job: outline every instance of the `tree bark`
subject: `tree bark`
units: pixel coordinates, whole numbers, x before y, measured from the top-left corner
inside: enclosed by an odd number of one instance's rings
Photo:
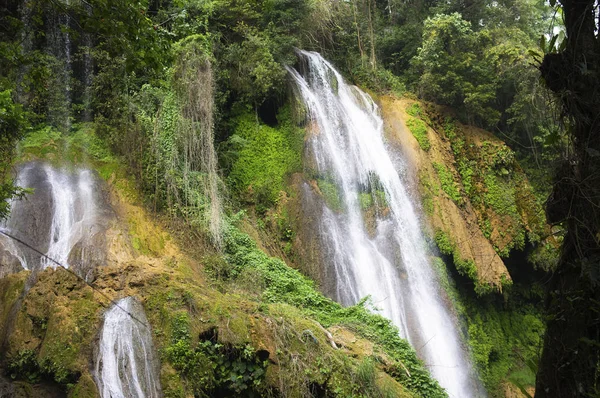
[[[600,55],[596,21],[594,13],[595,0],[560,0],[564,10],[567,42],[564,52],[546,55],[539,69],[548,86],[560,99],[570,144],[569,153],[557,173],[552,194],[547,203],[548,220],[553,223],[562,223],[566,231],[560,260],[548,286],[546,306],[548,314],[547,329],[536,382],[536,398],[588,397],[597,396],[599,390],[600,338],[600,100]]]

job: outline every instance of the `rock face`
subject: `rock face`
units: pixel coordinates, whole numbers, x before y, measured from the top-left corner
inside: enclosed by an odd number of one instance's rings
[[[492,290],[502,290],[503,284],[510,283],[511,278],[502,258],[506,256],[514,249],[523,249],[525,242],[539,243],[540,236],[547,235],[548,228],[541,207],[537,203],[527,179],[515,159],[512,150],[488,132],[458,123],[440,109],[425,109],[425,105],[404,99],[400,100],[385,97],[380,100],[388,143],[402,152],[413,166],[411,171],[422,196],[424,213],[429,225],[431,238],[435,240],[442,253],[452,256],[458,271],[470,277],[475,283],[475,288],[480,294]],[[415,132],[411,132],[411,122],[417,118],[426,128],[425,135],[428,145],[426,149],[419,145]]]
[[[69,170],[57,168],[43,162],[30,162],[20,166],[18,172],[18,184],[33,191],[22,199],[13,201],[11,215],[3,226],[7,232],[29,244],[66,267],[70,268],[80,276],[88,281],[93,280],[93,269],[106,263],[106,232],[114,216],[108,203],[100,180],[94,173],[86,169]],[[0,277],[24,269],[36,271],[49,266],[55,268],[57,264],[9,238],[2,236],[0,240]]]
[[[21,199],[11,201],[11,212],[9,217],[2,226],[12,235],[32,245],[45,254],[48,250],[53,211],[53,202],[51,186],[48,180],[44,164],[40,162],[32,162],[21,165],[18,169],[17,185],[26,188],[34,190]],[[0,265],[0,275],[9,273],[8,268],[12,270],[33,269],[41,263],[40,255],[2,235],[0,242],[3,251],[11,255],[13,260],[8,262],[2,261]],[[14,264],[15,257],[19,260],[20,267],[15,269]],[[8,260],[8,254],[2,257]]]

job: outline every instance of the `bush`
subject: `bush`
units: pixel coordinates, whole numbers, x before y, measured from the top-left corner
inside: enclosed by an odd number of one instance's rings
[[[248,202],[258,205],[260,210],[265,210],[274,204],[279,196],[279,192],[284,189],[284,178],[290,173],[301,168],[301,151],[297,149],[297,142],[303,139],[303,131],[292,124],[287,110],[278,114],[279,124],[276,128],[265,125],[257,121],[254,115],[246,113],[238,117],[234,132],[227,142],[226,160],[230,163],[230,171],[227,179],[233,190],[242,198]]]

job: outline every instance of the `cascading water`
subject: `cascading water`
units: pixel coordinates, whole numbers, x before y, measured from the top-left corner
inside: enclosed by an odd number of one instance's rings
[[[133,297],[127,297],[120,300],[105,313],[104,320],[94,372],[95,378],[102,398],[153,398],[162,396],[159,380],[159,364],[153,348],[151,330],[142,307]]]
[[[13,200],[11,204],[11,215],[0,227],[12,235],[31,244],[37,249],[68,268],[72,268],[80,276],[89,281],[96,266],[103,265],[105,259],[104,236],[108,222],[112,217],[112,213],[106,204],[102,202],[103,195],[91,171],[87,169],[79,169],[73,172],[56,168],[47,164],[32,161],[20,167],[17,179],[18,186],[34,189],[33,193],[20,200]],[[50,267],[56,268],[57,264],[2,235],[0,242],[0,257],[7,259],[2,264],[11,264],[11,271],[14,272],[21,268],[35,271]],[[0,276],[9,272],[0,265]],[[21,267],[16,267],[17,262]]]
[[[450,309],[445,306],[437,280],[428,258],[426,245],[422,236],[418,214],[399,172],[403,167],[400,159],[394,159],[386,146],[383,135],[383,122],[372,99],[356,87],[347,85],[341,75],[316,52],[299,51],[303,74],[293,69],[289,69],[307,109],[309,119],[314,129],[309,145],[318,175],[335,186],[338,191],[339,209],[323,208],[320,224],[325,253],[334,270],[337,300],[346,305],[356,304],[363,297],[370,296],[382,314],[392,320],[403,336],[411,342],[434,376],[452,397],[480,397],[485,395],[477,380],[464,345],[457,331],[458,325]],[[365,195],[373,202],[384,203],[385,208],[375,219],[373,229],[366,226]]]

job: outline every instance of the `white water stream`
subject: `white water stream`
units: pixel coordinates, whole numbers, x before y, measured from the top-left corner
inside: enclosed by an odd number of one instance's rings
[[[94,371],[94,375],[102,398],[156,398],[162,396],[159,375],[158,363],[154,352],[151,330],[142,307],[133,297],[127,297],[120,300],[105,313],[99,348]]]
[[[76,243],[84,238],[94,220],[96,207],[94,199],[93,184],[90,171],[86,169],[81,169],[73,176],[47,166],[45,168],[51,188],[53,203],[53,215],[50,230],[50,242],[47,254],[51,258],[68,267],[69,263],[69,254]],[[46,259],[42,259],[42,268],[50,267],[56,268],[56,264]]]
[[[34,190],[24,198],[11,200],[11,216],[0,225],[8,233],[30,244],[67,268],[71,268],[83,278],[90,280],[94,266],[103,265],[103,250],[101,236],[104,232],[105,226],[110,215],[99,204],[99,191],[92,172],[88,169],[79,169],[72,172],[64,169],[59,169],[48,164],[33,162],[20,167],[17,180],[19,186]],[[17,259],[24,270],[42,270],[48,267],[57,268],[56,263],[3,236],[0,240],[0,245]],[[70,264],[73,259],[77,264]]]
[[[370,295],[377,308],[398,327],[403,337],[409,340],[433,375],[452,397],[461,398],[485,396],[478,383],[463,343],[457,332],[458,325],[451,311],[443,301],[437,279],[429,260],[417,212],[401,176],[402,165],[400,160],[394,158],[386,145],[383,133],[383,124],[377,106],[369,96],[356,87],[348,85],[332,65],[315,52],[299,51],[302,74],[294,69],[289,69],[307,109],[314,130],[309,142],[319,175],[331,181],[337,188],[342,209],[336,210],[325,207],[320,221],[327,256],[335,271],[337,300],[346,305],[356,304],[363,297]],[[374,231],[369,232],[361,206],[361,195],[371,192],[374,200],[378,200],[376,190],[383,191],[389,211],[377,217]]]

